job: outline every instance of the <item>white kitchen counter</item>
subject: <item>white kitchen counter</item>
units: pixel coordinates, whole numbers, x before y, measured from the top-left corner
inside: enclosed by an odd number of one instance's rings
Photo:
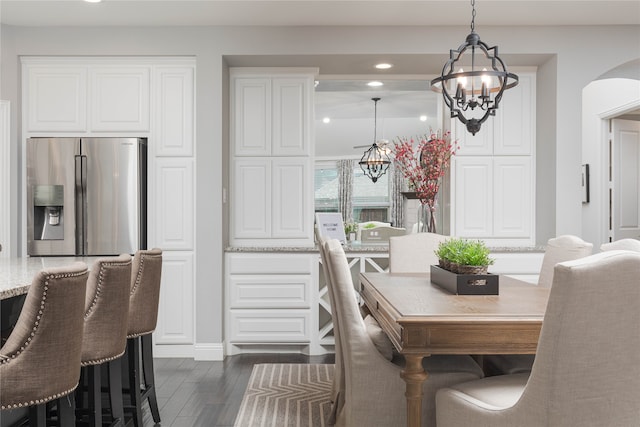
[[[19,295],[26,294],[34,276],[40,271],[49,268],[65,266],[78,261],[86,263],[89,268],[97,257],[23,257],[19,258],[0,258],[0,299],[4,299]]]

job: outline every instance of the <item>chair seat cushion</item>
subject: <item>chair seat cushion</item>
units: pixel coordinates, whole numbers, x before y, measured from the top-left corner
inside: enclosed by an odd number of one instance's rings
[[[481,407],[492,410],[500,410],[509,408],[516,404],[520,398],[523,392],[529,377],[529,374],[522,374],[494,376],[478,380],[458,384],[442,390],[438,392],[438,398],[446,398],[445,395],[467,401]]]

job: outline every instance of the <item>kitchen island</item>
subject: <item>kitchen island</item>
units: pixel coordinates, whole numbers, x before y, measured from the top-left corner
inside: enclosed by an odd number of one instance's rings
[[[9,298],[26,294],[34,276],[39,272],[48,268],[52,268],[59,267],[71,264],[75,262],[85,262],[89,268],[97,257],[17,257],[15,258],[0,258],[0,299],[4,300]]]

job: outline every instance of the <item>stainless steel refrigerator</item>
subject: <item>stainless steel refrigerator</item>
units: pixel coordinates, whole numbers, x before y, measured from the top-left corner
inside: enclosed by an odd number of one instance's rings
[[[137,249],[146,249],[146,208],[147,144],[144,138],[29,138],[27,142],[27,251],[29,255],[90,256],[101,256],[128,253],[133,254]]]

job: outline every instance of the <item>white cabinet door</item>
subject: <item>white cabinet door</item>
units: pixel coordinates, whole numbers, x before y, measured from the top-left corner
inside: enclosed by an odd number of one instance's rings
[[[150,67],[137,66],[135,67],[115,66],[107,67],[91,67],[90,71],[91,89],[91,131],[149,131],[150,79]]]
[[[493,119],[495,128],[494,155],[531,155],[535,133],[533,129],[535,113],[535,106],[533,102],[535,95],[533,91],[535,87],[535,74],[519,74],[519,82],[517,86],[504,92],[503,98],[496,116]]]
[[[193,158],[156,158],[155,163],[155,184],[156,205],[154,211],[148,214],[155,219],[155,245],[167,250],[194,250],[194,193],[195,189],[194,162]]]
[[[154,340],[156,344],[194,344],[194,259],[193,252],[183,251],[174,252],[170,251],[163,251],[163,260],[157,328],[154,334]]]
[[[311,77],[304,78],[298,77],[292,78],[274,78],[272,82],[273,100],[272,125],[272,156],[304,156],[310,154],[311,131],[310,127],[313,122],[311,102],[311,95],[312,81]]]
[[[231,219],[233,234],[237,239],[248,238],[271,238],[271,208],[272,204],[271,183],[271,160],[265,159],[240,159],[234,161],[234,179],[231,198]]]
[[[265,78],[234,78],[232,82],[233,91],[231,100],[233,113],[232,124],[234,152],[235,156],[262,156],[271,155],[271,79]]]
[[[481,129],[474,135],[468,132],[465,125],[457,119],[452,119],[452,141],[456,139],[459,147],[456,154],[460,156],[469,155],[483,155],[485,156],[493,154],[494,125],[493,118],[491,117],[481,125]]]
[[[27,132],[56,132],[61,131],[78,132],[87,131],[87,67],[75,66],[45,66],[25,65],[23,76],[28,83],[24,85],[26,102],[27,120]]]
[[[282,158],[272,160],[272,177],[273,199],[272,238],[306,238],[310,236],[313,215],[312,208],[308,202],[308,194],[313,191],[311,184],[311,167],[309,158]]]
[[[455,227],[452,231],[452,235],[468,237],[490,237],[492,232],[492,216],[493,184],[492,161],[491,157],[471,157],[456,157],[453,164],[455,173],[454,180],[454,191]]]
[[[531,171],[531,158],[526,156],[518,157],[494,157],[493,161],[494,187],[493,214],[493,236],[497,238],[530,238],[532,229],[532,194]]]
[[[194,92],[194,67],[178,67],[162,66],[154,68],[154,82],[156,101],[156,115],[154,121],[156,152],[156,156],[192,156],[194,144],[195,97]]]

